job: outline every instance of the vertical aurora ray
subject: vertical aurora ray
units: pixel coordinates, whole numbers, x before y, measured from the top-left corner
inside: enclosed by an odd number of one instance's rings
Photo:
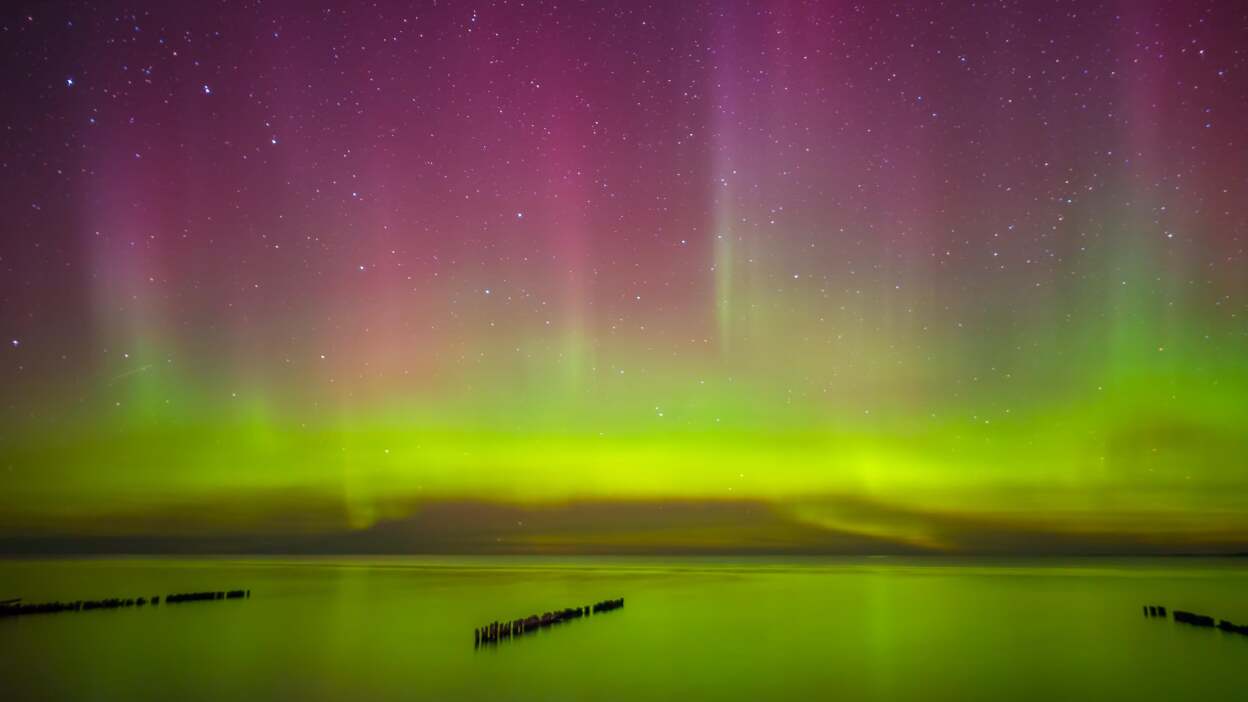
[[[711,148],[709,189],[713,215],[711,223],[712,268],[714,275],[714,314],[720,349],[725,352],[730,350],[733,335],[734,295],[736,268],[733,254],[736,231],[734,212],[734,192],[736,181],[732,166],[732,156],[736,147],[733,120],[736,112],[735,91],[732,53],[728,50],[709,72],[706,90],[710,96],[711,109],[710,126],[713,132]],[[731,45],[733,26],[722,18],[715,24],[711,39],[721,50]]]

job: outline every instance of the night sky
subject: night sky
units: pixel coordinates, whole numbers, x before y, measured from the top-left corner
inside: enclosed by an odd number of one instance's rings
[[[33,3],[0,14],[0,543],[97,543],[101,539],[235,539],[230,544],[333,543],[344,548],[504,550],[1121,551],[1248,551],[1248,6],[1241,1],[1002,2],[670,1]]]

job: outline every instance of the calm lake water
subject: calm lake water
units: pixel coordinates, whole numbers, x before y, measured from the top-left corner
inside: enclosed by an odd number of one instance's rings
[[[0,599],[22,596],[28,601],[130,597],[185,591],[251,588],[252,599],[0,619],[0,699],[182,700],[300,699],[305,700],[743,700],[782,699],[909,700],[1155,700],[1243,698],[1248,638],[1142,617],[1141,604],[1156,603],[1248,623],[1248,564],[1242,559],[1065,559],[1029,560],[865,559],[533,558],[350,557],[322,558],[0,560]],[[475,651],[471,631],[479,623],[624,596],[626,608],[565,624]]]

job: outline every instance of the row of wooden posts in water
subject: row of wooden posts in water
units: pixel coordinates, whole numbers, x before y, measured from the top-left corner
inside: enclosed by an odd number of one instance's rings
[[[86,611],[98,609],[112,609],[151,605],[155,606],[161,603],[161,596],[130,598],[111,598],[100,600],[80,600],[69,602],[55,601],[51,602],[22,604],[20,598],[0,601],[0,617],[53,613],[72,611]],[[184,602],[250,598],[250,590],[213,591],[169,594],[164,597],[165,604],[174,604]]]
[[[474,647],[486,644],[495,644],[503,640],[524,635],[569,620],[622,608],[625,600],[621,598],[599,602],[593,605],[565,609],[508,621],[495,621],[482,627],[474,629]]]
[[[1180,610],[1173,610],[1173,618],[1175,622],[1182,623],[1203,628],[1216,628],[1225,632],[1248,636],[1248,625],[1237,625],[1227,619],[1215,620],[1213,617]],[[1149,617],[1157,617],[1166,618],[1168,612],[1164,606],[1144,606],[1144,616]]]

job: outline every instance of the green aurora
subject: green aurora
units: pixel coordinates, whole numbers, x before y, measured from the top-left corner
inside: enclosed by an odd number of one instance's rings
[[[1060,548],[1220,549],[1242,544],[1248,532],[1248,472],[1238,470],[1248,452],[1248,372],[1232,314],[1201,319],[1156,296],[1078,293],[1079,299],[1104,301],[1060,329],[1019,325],[918,323],[919,311],[899,316],[889,328],[859,323],[857,342],[802,334],[820,324],[777,299],[737,321],[759,331],[735,340],[731,352],[707,353],[697,368],[666,362],[654,350],[575,347],[581,358],[571,358],[564,339],[525,340],[547,354],[484,353],[424,392],[359,378],[347,394],[324,371],[304,386],[271,387],[223,374],[210,384],[168,360],[180,355],[153,342],[138,345],[148,351],[99,375],[109,377],[62,415],[45,412],[8,424],[6,469],[25,476],[2,495],[3,528],[8,535],[299,534],[366,530],[384,521],[401,522],[439,502],[478,501],[542,512],[581,502],[688,503],[758,502],[780,521],[803,528],[789,537],[766,534],[766,527],[728,516],[710,528],[740,536],[739,548],[824,549],[819,530],[886,549],[973,550],[979,541],[941,526],[951,519],[977,524],[976,529],[1061,535]],[[616,550],[610,511],[598,518],[590,510],[575,523],[581,537],[554,539],[551,533],[507,532],[507,545],[518,550]],[[716,549],[735,545],[666,520],[661,510],[643,517],[633,547]],[[900,352],[887,339],[907,333],[923,337],[917,351]]]

